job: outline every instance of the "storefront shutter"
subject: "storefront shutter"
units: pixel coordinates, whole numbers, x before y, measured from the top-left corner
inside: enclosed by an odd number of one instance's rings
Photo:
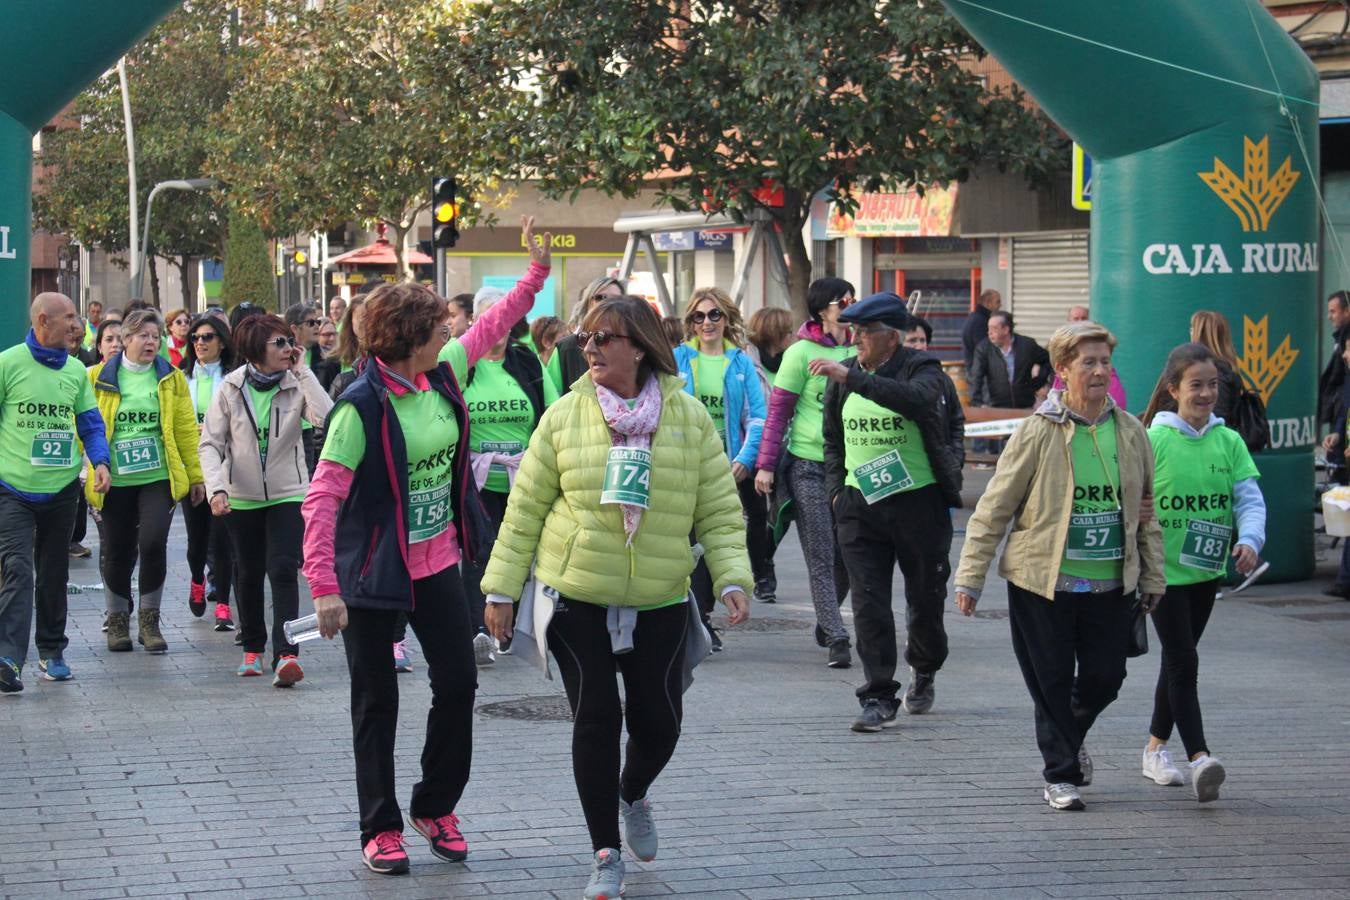
[[[1089,232],[1079,231],[1014,236],[1012,246],[1010,308],[1015,320],[1016,332],[1032,337],[1044,347],[1055,329],[1066,322],[1069,308],[1075,305],[1089,305]]]

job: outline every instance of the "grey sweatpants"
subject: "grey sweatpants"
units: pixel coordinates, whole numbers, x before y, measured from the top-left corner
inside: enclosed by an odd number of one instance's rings
[[[849,635],[841,617],[834,575],[834,533],[823,463],[793,457],[788,472],[795,513],[795,521],[804,556],[817,623],[826,636],[827,644],[848,639]]]

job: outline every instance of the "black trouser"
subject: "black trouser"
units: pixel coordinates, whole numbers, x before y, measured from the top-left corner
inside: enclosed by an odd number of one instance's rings
[[[478,548],[478,560],[471,564],[466,557],[461,565],[461,571],[466,599],[472,624],[476,632],[487,633],[485,622],[485,597],[481,589],[481,579],[486,567],[492,546]],[[488,525],[494,544],[504,517],[509,494],[485,489],[480,493],[488,518]]]
[[[549,627],[547,641],[558,665],[574,718],[572,745],[572,768],[593,848],[620,848],[617,797],[631,803],[643,797],[674,753],[682,719],[682,664],[689,614],[683,603],[639,613],[630,653],[613,654],[605,607],[563,597]],[[626,719],[628,739],[624,764],[620,772],[620,731]],[[623,674],[625,702],[620,702],[616,671]]]
[[[112,487],[105,497],[102,509],[103,526],[102,535],[106,552],[103,558],[105,592],[108,612],[129,612],[132,573],[139,557],[138,585],[142,608],[159,609],[167,567],[167,541],[174,506],[168,479],[142,485]]]
[[[82,543],[87,535],[88,511],[88,504],[82,489],[77,494],[77,504],[70,543]]]
[[[192,582],[201,583],[207,581],[207,570],[209,562],[210,577],[218,602],[228,603],[231,589],[234,563],[228,528],[223,517],[213,516],[208,500],[194,507],[186,498],[181,504],[187,535],[187,558]]]
[[[936,484],[911,491],[900,493],[868,505],[859,490],[846,486],[836,497],[834,508],[838,541],[848,573],[858,654],[863,664],[865,682],[856,692],[860,700],[874,699],[893,700],[900,686],[894,677],[899,659],[892,593],[894,570],[898,562],[905,583],[907,634],[905,661],[919,673],[935,674],[948,656],[948,641],[943,622],[952,531],[950,514]]]
[[[469,780],[472,752],[473,706],[478,677],[472,650],[472,634],[458,570],[454,566],[413,583],[414,607],[407,616],[425,654],[432,695],[421,759],[422,780],[414,785],[409,813],[416,818],[436,818],[453,812]],[[351,680],[351,715],[362,846],[383,830],[403,830],[403,820],[396,796],[394,747],[399,705],[399,689],[389,654],[398,611],[348,607],[349,623],[342,636]]]
[[[1189,759],[1199,752],[1208,753],[1198,696],[1198,654],[1196,648],[1212,612],[1219,583],[1217,579],[1195,584],[1169,587],[1152,615],[1161,646],[1161,663],[1150,730],[1152,736],[1162,741],[1170,739],[1174,723],[1181,736]]]
[[[286,641],[283,623],[298,617],[299,605],[298,575],[303,527],[299,502],[282,502],[255,509],[233,509],[226,518],[238,568],[235,589],[240,625],[241,644],[245,652],[263,653],[267,644],[265,614],[264,577],[271,585],[273,610],[272,627],[273,668],[282,655],[298,655],[298,647]]]
[[[745,517],[747,533],[746,541],[754,578],[757,584],[766,580],[771,581],[775,579],[775,570],[773,561],[774,549],[768,518],[768,499],[756,491],[754,485],[754,471],[736,485]],[[752,586],[746,585],[747,593]]]
[[[1100,593],[1056,592],[1053,601],[1009,582],[1009,616],[1014,650],[1035,706],[1035,725],[1038,744],[1045,763],[1043,774],[1045,782],[1080,785],[1083,777],[1076,756],[1094,720],[1116,697],[1125,677],[1130,621],[1129,603],[1121,589]]]
[[[80,483],[77,478],[45,503],[32,503],[0,487],[0,657],[7,657],[21,667],[26,660],[36,605],[36,644],[40,660],[62,655],[68,643],[65,633],[67,616],[66,586],[69,567],[69,547]]]

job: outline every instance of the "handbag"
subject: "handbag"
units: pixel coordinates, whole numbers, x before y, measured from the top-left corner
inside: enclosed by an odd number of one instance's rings
[[[1130,622],[1127,658],[1139,657],[1148,653],[1148,639],[1147,616],[1144,611],[1141,594],[1137,591],[1133,594],[1130,604]]]

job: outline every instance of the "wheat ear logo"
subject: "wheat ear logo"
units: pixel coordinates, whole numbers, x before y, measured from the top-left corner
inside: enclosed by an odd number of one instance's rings
[[[1301,174],[1293,169],[1290,157],[1286,157],[1279,169],[1271,176],[1269,168],[1269,135],[1256,142],[1244,136],[1243,176],[1239,178],[1223,161],[1215,156],[1213,171],[1196,173],[1238,217],[1244,232],[1268,230],[1272,216],[1284,201]]]
[[[1268,315],[1256,322],[1244,315],[1243,356],[1238,360],[1239,368],[1248,383],[1261,397],[1264,404],[1269,405],[1271,396],[1284,378],[1299,355],[1299,351],[1292,348],[1290,335],[1286,335],[1273,354],[1269,352],[1269,334]]]

